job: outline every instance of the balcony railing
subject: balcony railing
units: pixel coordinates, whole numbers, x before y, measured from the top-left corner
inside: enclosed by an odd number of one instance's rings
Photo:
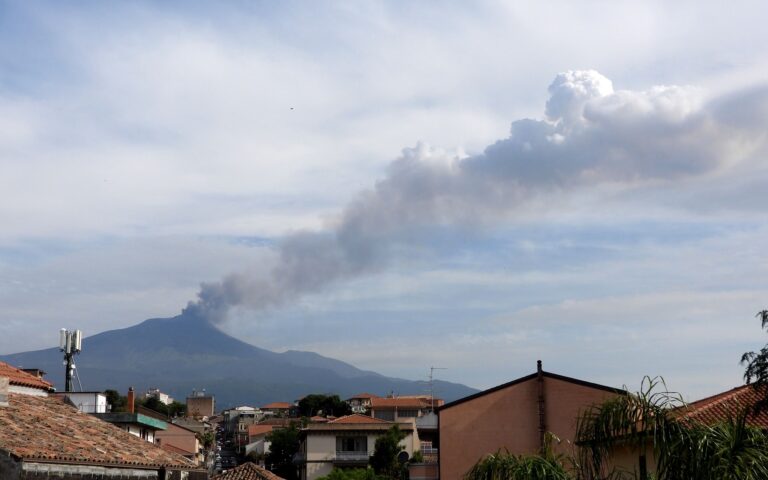
[[[334,460],[336,462],[353,462],[355,463],[359,462],[363,463],[367,463],[369,459],[373,452],[363,451],[337,451]]]

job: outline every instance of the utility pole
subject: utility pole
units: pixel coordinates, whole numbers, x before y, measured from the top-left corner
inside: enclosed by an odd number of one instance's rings
[[[430,369],[429,379],[430,395],[430,401],[431,411],[434,412],[434,386],[433,382],[434,376],[434,370],[447,370],[447,368],[441,367],[437,367],[431,366]]]
[[[82,351],[82,332],[79,330],[70,331],[63,328],[60,331],[60,351],[64,353],[65,377],[65,392],[72,392],[72,377],[74,370],[76,367],[74,363],[74,356]]]

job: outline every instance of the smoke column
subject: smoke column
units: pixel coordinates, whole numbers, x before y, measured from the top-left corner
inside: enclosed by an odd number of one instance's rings
[[[335,283],[386,268],[394,247],[407,241],[409,231],[437,226],[487,225],[505,218],[530,202],[554,193],[565,194],[605,184],[625,189],[648,184],[671,183],[714,174],[733,167],[764,148],[768,120],[768,89],[758,89],[709,100],[697,89],[673,86],[654,87],[646,91],[614,91],[612,81],[594,71],[570,71],[557,75],[550,87],[544,118],[513,121],[509,137],[488,146],[482,154],[461,159],[448,157],[423,145],[408,149],[389,166],[387,173],[372,189],[361,193],[343,209],[336,224],[324,230],[287,235],[277,247],[277,264],[262,272],[230,274],[218,282],[202,284],[197,300],[189,303],[185,311],[219,322],[233,305],[261,309],[285,304],[302,295],[322,290]]]

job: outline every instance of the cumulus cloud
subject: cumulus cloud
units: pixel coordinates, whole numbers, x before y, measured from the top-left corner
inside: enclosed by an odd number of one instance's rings
[[[710,99],[694,87],[660,86],[644,91],[614,90],[611,80],[592,70],[563,72],[551,83],[544,118],[513,121],[509,136],[487,147],[483,153],[463,158],[453,157],[422,144],[405,150],[389,167],[385,177],[346,206],[335,223],[322,231],[296,233],[285,237],[276,250],[276,264],[257,272],[232,274],[217,282],[202,285],[198,300],[189,305],[186,310],[220,320],[230,307],[240,305],[258,309],[284,304],[304,294],[316,292],[336,282],[385,269],[396,248],[413,240],[415,233],[435,227],[484,226],[522,211],[530,203],[556,195],[560,197],[605,185],[626,189],[660,185],[673,188],[680,183],[716,175],[753,158],[764,146],[768,123],[767,90],[759,89],[727,97]]]

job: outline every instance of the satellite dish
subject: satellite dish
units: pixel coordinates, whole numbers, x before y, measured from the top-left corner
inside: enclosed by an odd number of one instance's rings
[[[407,462],[409,458],[409,456],[407,452],[406,451],[402,451],[397,455],[397,459],[399,463],[403,464]]]

